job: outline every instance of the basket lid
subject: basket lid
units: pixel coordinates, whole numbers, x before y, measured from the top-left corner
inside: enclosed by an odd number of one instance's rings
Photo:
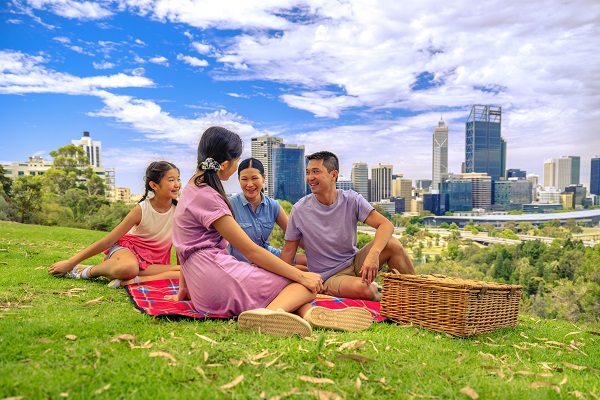
[[[485,286],[488,290],[514,290],[523,288],[519,285],[512,285],[493,282],[481,281],[450,277],[443,275],[433,274],[435,275],[416,275],[391,273],[382,273],[381,276],[385,279],[390,279],[400,281],[412,282],[419,284],[432,284],[454,288],[467,289],[480,289]]]

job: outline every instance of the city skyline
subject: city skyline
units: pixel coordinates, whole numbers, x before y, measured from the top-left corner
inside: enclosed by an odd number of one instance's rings
[[[149,162],[164,158],[179,165],[184,182],[193,172],[199,135],[210,125],[221,125],[240,133],[245,143],[244,157],[250,156],[252,136],[279,136],[286,142],[305,146],[306,155],[319,150],[331,150],[340,157],[342,176],[351,177],[352,163],[392,164],[393,172],[414,180],[431,178],[431,135],[441,116],[449,129],[448,170],[458,174],[465,159],[465,124],[472,104],[502,106],[502,135],[508,142],[506,168],[520,169],[543,177],[544,159],[580,155],[581,183],[589,187],[591,158],[600,152],[598,84],[600,57],[594,47],[600,37],[597,21],[600,17],[600,5],[592,1],[566,4],[558,2],[462,2],[451,7],[432,1],[400,5],[381,1],[367,6],[361,1],[335,2],[307,1],[263,4],[252,2],[238,4],[152,1],[142,2],[10,1],[0,7],[3,34],[0,38],[0,116],[5,140],[0,143],[0,163],[21,162],[34,155],[49,159],[49,152],[66,145],[86,131],[102,145],[104,167],[115,167],[117,186],[129,186],[134,194],[141,192],[143,172]],[[235,178],[225,185],[229,192],[240,191]]]

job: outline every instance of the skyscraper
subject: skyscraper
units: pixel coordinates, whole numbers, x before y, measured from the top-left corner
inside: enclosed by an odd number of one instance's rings
[[[543,187],[554,187],[555,183],[555,176],[556,164],[555,159],[546,159],[548,160],[544,160],[544,165],[543,170],[544,168],[543,183]]]
[[[371,172],[371,202],[378,202],[384,199],[388,199],[391,197],[392,175],[393,167],[392,165],[384,164],[379,163],[377,166],[372,167]]]
[[[251,156],[259,160],[263,165],[265,170],[266,180],[264,185],[265,195],[272,197],[274,192],[273,181],[273,172],[272,151],[273,147],[276,147],[283,143],[283,139],[269,135],[253,138],[251,138]]]
[[[564,191],[570,184],[572,177],[572,159],[568,157],[562,157],[557,159],[556,158],[555,169],[555,183],[554,187],[560,191]]]
[[[89,160],[89,166],[102,167],[102,145],[100,141],[93,141],[88,131],[84,131],[82,136],[80,140],[72,140],[72,144],[74,144],[83,148]]]
[[[569,156],[567,157],[571,159],[571,180],[570,184],[572,185],[576,185],[580,184],[580,169],[581,157],[579,156]]]
[[[590,194],[600,195],[600,155],[595,155],[591,160],[590,186]]]
[[[576,156],[562,156],[564,157],[548,159],[544,161],[544,187],[553,187],[560,191],[564,191],[566,187],[570,186],[575,178],[575,180],[579,181],[579,169],[580,157]],[[574,163],[577,171],[573,174],[573,167]]]
[[[486,173],[491,177],[492,181],[496,181],[505,175],[504,171],[506,163],[506,142],[501,135],[501,107],[493,106],[473,105],[470,114],[466,123],[465,169],[467,173],[477,172],[482,173]]]
[[[433,149],[432,172],[432,189],[437,190],[444,174],[447,174],[448,170],[448,128],[441,118],[437,126],[434,130],[433,137]]]
[[[352,163],[351,176],[351,180],[353,185],[353,189],[358,193],[362,195],[367,201],[370,201],[369,194],[368,164],[362,162]]]
[[[293,204],[305,195],[305,150],[303,145],[287,144],[280,144],[272,148],[273,176],[273,197],[277,199],[286,200]]]
[[[392,196],[397,197],[404,198],[407,209],[410,209],[410,206],[412,198],[412,180],[403,178],[403,175],[392,175]]]

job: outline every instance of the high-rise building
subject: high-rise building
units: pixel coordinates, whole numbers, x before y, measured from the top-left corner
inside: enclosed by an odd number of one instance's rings
[[[544,187],[553,187],[560,191],[564,191],[565,188],[569,186],[574,178],[573,171],[573,163],[575,163],[576,169],[579,169],[579,157],[569,156],[564,156],[560,158],[553,158],[544,161]],[[577,176],[576,180],[579,181],[579,171],[575,171]]]
[[[571,159],[571,180],[570,184],[573,185],[578,185],[580,182],[580,171],[581,157],[579,156],[569,156],[567,157]]]
[[[292,205],[305,195],[305,152],[304,145],[286,144],[280,144],[277,146],[273,146],[272,151],[273,198],[289,201]]]
[[[465,169],[467,173],[477,172],[482,173],[486,173],[491,177],[492,181],[496,181],[504,176],[506,161],[506,143],[501,134],[501,107],[493,106],[473,105],[470,114],[466,123]]]
[[[265,195],[272,197],[274,192],[273,179],[273,170],[272,151],[273,147],[276,147],[283,143],[283,139],[273,136],[260,136],[262,137],[251,138],[251,156],[259,160],[263,164],[265,171],[266,178],[264,186]]]
[[[415,181],[415,188],[419,190],[425,190],[423,191],[434,190],[438,190],[436,189],[432,189],[432,182],[434,182],[430,179],[418,179],[416,180]],[[448,174],[445,174],[441,176],[443,181],[443,177]]]
[[[89,160],[89,165],[93,168],[95,173],[103,179],[105,184],[105,195],[109,201],[117,201],[116,182],[116,174],[114,168],[102,168],[102,145],[100,141],[94,141],[91,137],[89,131],[84,131],[80,140],[71,140],[72,144],[82,147],[86,153]]]
[[[572,193],[573,197],[572,201],[571,208],[576,209],[584,207],[586,203],[587,191],[583,185],[579,184],[577,185],[570,185],[565,188],[564,193]]]
[[[544,160],[544,165],[543,170],[544,168],[543,183],[543,187],[554,187],[556,178],[555,180],[556,162],[554,158],[550,159]]]
[[[371,202],[378,202],[384,199],[389,199],[392,195],[392,176],[393,166],[391,165],[378,163],[380,164],[372,167],[371,172]]]
[[[432,189],[437,190],[440,182],[442,181],[442,176],[448,172],[448,127],[441,118],[437,126],[434,130],[433,137],[433,148],[432,171]]]
[[[368,169],[368,165],[364,162],[352,163],[351,176],[351,180],[353,185],[353,189],[358,193],[362,195],[367,201],[370,201],[369,194],[369,186]]]
[[[532,192],[532,183],[524,179],[508,178],[508,180],[502,181],[497,181],[493,183],[494,187],[494,205],[498,208],[508,211],[515,210],[521,210],[524,204],[529,204],[533,201]]]
[[[506,173],[506,177],[507,179],[511,178],[526,179],[527,176],[526,171],[523,171],[519,169],[508,169]]]
[[[590,193],[596,195],[600,195],[600,155],[595,155],[597,156],[592,157],[591,162],[590,185]]]
[[[102,168],[102,145],[100,141],[93,141],[88,131],[84,131],[82,136],[80,140],[72,140],[72,144],[74,144],[83,148],[89,160],[89,165],[95,167]]]
[[[568,157],[562,157],[557,159],[556,158],[555,186],[558,190],[562,191],[571,184],[572,174],[572,159]]]
[[[405,203],[406,209],[410,209],[410,204],[412,197],[412,180],[403,178],[402,175],[393,175],[392,180],[392,197],[401,197],[405,199]]]
[[[351,180],[343,176],[339,175],[338,174],[338,178],[336,182],[336,189],[347,190],[353,190],[353,184]]]
[[[488,210],[491,208],[492,200],[492,181],[490,176],[484,173],[466,173],[458,176],[459,178],[472,181],[472,209],[481,209]]]
[[[439,187],[440,197],[440,213],[442,216],[445,212],[466,211],[472,211],[472,188],[473,184],[471,180],[454,177],[450,177],[445,181],[440,183]]]

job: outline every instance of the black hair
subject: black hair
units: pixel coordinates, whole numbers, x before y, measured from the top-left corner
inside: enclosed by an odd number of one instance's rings
[[[167,172],[172,169],[176,169],[179,173],[179,169],[173,164],[169,162],[165,161],[157,161],[153,162],[147,167],[144,179],[145,187],[145,192],[141,199],[138,203],[140,203],[146,199],[150,191],[153,192],[155,191],[150,187],[150,182],[155,182],[153,183],[159,184],[162,179]],[[177,205],[177,199],[172,199],[173,204]]]
[[[320,151],[306,156],[306,160],[323,160],[323,166],[325,166],[329,174],[334,170],[339,171],[339,162],[338,158],[334,153],[327,151]]]
[[[249,168],[253,168],[257,169],[260,173],[261,175],[265,175],[264,168],[264,167],[261,161],[255,158],[247,158],[240,162],[238,168],[238,175],[244,170]]]
[[[232,161],[239,158],[243,150],[243,145],[242,140],[239,135],[225,128],[213,126],[208,128],[202,135],[198,147],[197,170],[203,173],[195,178],[194,183],[197,187],[203,183],[210,186],[220,194],[228,206],[233,216],[233,210],[224,190],[221,180],[218,175],[218,171],[211,169],[202,170],[201,163],[210,158],[220,164],[226,161]]]
[[[265,176],[264,167],[261,161],[255,158],[248,158],[242,161],[241,161],[238,167],[238,178],[242,171],[249,168],[254,168],[258,170],[261,176]],[[261,193],[264,193],[264,187],[261,188]]]

